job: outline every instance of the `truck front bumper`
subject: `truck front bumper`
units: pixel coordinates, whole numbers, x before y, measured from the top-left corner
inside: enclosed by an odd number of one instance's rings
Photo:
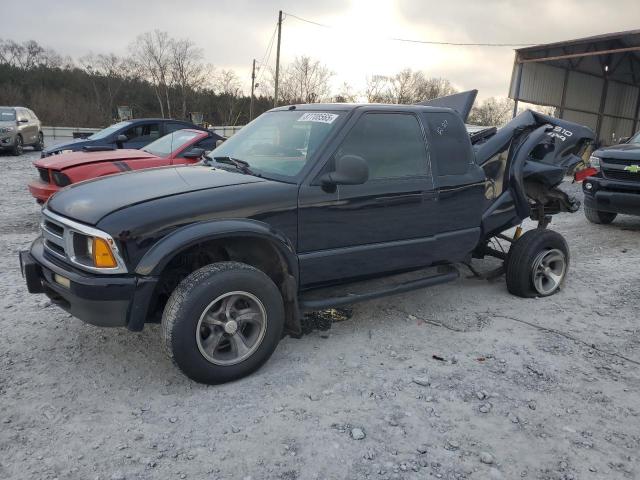
[[[30,251],[19,251],[20,267],[30,293],[45,293],[55,305],[56,304],[75,317],[89,324],[104,327],[127,327],[131,330],[139,331],[143,329],[148,307],[157,279],[150,277],[103,275],[95,275],[76,270],[53,261],[46,256],[41,238],[37,238],[31,246]]]
[[[583,181],[582,189],[583,188],[585,206],[599,211],[640,216],[640,182],[630,182],[606,179],[599,177],[589,177]]]

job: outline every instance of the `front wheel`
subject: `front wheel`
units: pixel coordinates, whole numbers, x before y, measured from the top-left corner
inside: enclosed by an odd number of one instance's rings
[[[527,232],[512,244],[506,263],[506,281],[509,292],[517,296],[526,298],[547,296],[557,293],[565,280],[569,265],[569,251],[565,240],[560,234],[551,230],[537,228]]]
[[[14,146],[12,150],[12,154],[15,156],[19,156],[22,155],[24,147],[22,137],[18,134],[16,137]]]
[[[609,224],[613,222],[617,215],[617,213],[610,212],[606,212],[593,209],[585,205],[584,210],[585,216],[591,223],[600,224]]]
[[[206,266],[192,273],[177,286],[167,303],[162,318],[162,334],[167,353],[184,373],[195,381],[208,384],[217,384],[239,379],[253,372],[267,361],[277,346],[282,335],[284,324],[284,309],[282,297],[277,287],[267,275],[252,266],[236,262],[221,262]]]

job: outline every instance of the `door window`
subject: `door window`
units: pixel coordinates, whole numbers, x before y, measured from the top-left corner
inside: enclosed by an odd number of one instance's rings
[[[159,138],[160,136],[160,127],[159,123],[153,123],[149,124],[140,124],[133,127],[125,131],[124,133],[127,137],[129,142],[150,142]]]
[[[165,134],[168,134],[174,132],[178,130],[189,128],[189,126],[183,124],[172,122],[170,122],[165,124]]]
[[[348,134],[334,156],[334,159],[346,155],[355,155],[363,157],[367,162],[369,169],[369,179],[376,179],[421,176],[429,175],[429,166],[425,142],[422,130],[416,117],[412,114],[390,113],[369,113],[362,116]]]

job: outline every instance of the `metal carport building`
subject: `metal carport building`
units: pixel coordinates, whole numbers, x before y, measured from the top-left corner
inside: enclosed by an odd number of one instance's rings
[[[601,143],[608,145],[620,138],[630,136],[639,129],[640,95],[640,30],[633,30],[523,48],[516,50],[509,95],[515,101],[514,114],[520,101],[536,104],[557,107],[557,116],[594,128]]]

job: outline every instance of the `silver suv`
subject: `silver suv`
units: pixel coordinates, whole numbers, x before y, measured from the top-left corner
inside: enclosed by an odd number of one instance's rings
[[[4,107],[0,106],[0,150],[9,150],[15,155],[22,155],[24,146],[31,146],[37,151],[41,151],[44,146],[44,138],[40,121],[32,111],[26,108],[20,107]]]

